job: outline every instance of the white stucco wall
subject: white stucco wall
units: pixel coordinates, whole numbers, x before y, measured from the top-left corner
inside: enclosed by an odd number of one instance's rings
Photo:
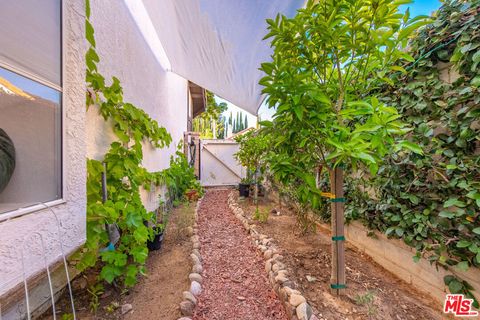
[[[85,111],[85,68],[84,55],[85,51],[84,30],[84,0],[65,0],[64,5],[64,57],[63,94],[64,125],[63,145],[64,149],[63,166],[64,181],[63,196],[64,203],[51,207],[60,220],[60,234],[53,214],[47,210],[40,210],[19,216],[17,211],[4,214],[0,214],[0,301],[9,296],[5,293],[19,285],[23,285],[22,250],[23,249],[25,272],[28,277],[44,270],[44,256],[49,264],[61,258],[60,239],[67,254],[79,247],[85,241],[86,233],[85,225],[86,219],[86,171],[85,160],[86,152]],[[20,304],[6,315],[7,310],[3,309],[3,319],[19,319],[24,306]],[[43,251],[41,238],[43,238],[46,247]]]
[[[120,81],[124,91],[124,101],[129,102],[141,108],[161,125],[165,127],[172,136],[173,141],[169,148],[163,149],[153,149],[148,143],[144,145],[144,166],[150,171],[158,171],[168,167],[170,155],[174,154],[176,146],[183,137],[183,133],[187,127],[188,84],[186,80],[176,74],[165,71],[157,61],[130,14],[124,2],[119,0],[92,2],[92,22],[94,27],[98,53],[100,57],[99,70],[108,79],[115,75]],[[109,126],[99,115],[97,107],[91,107],[87,113],[87,157],[101,160],[115,137]],[[143,191],[142,198],[147,209],[152,210],[157,207],[159,190],[148,193]]]

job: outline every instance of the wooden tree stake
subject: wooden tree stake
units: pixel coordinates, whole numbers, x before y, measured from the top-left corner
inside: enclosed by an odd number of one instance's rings
[[[330,175],[331,193],[335,195],[335,199],[331,199],[331,219],[332,241],[332,262],[331,285],[332,294],[339,295],[345,294],[345,286],[346,282],[345,271],[345,261],[344,226],[344,201],[343,178],[343,170],[338,167],[330,170]]]

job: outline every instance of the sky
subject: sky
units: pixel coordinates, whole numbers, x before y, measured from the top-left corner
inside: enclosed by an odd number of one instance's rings
[[[0,77],[5,79],[13,85],[25,92],[32,95],[38,96],[51,101],[55,103],[59,103],[60,99],[60,93],[53,89],[46,86],[42,85],[37,82],[0,67]]]
[[[405,10],[410,7],[410,17],[421,15],[429,15],[436,10],[441,6],[441,2],[437,0],[417,0],[410,4],[404,5],[403,8]],[[251,127],[256,123],[256,116],[253,115],[245,111],[225,100],[220,98],[216,97],[217,102],[226,102],[228,105],[228,109],[224,114],[228,117],[231,111],[235,116],[236,112],[242,111],[243,113],[248,115],[248,122]],[[269,109],[263,102],[259,109],[258,114],[262,120],[268,120],[272,118],[274,113],[274,109]]]

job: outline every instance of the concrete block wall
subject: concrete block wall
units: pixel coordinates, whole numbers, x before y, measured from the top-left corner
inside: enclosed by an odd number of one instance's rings
[[[403,241],[396,239],[389,239],[385,235],[378,232],[374,232],[375,238],[367,235],[370,231],[359,222],[355,221],[345,226],[345,233],[346,241],[369,256],[377,263],[401,279],[410,284],[418,290],[427,294],[443,305],[447,291],[443,278],[447,275],[452,273],[471,284],[476,290],[473,292],[476,297],[480,299],[480,270],[476,268],[471,268],[466,272],[453,268],[451,272],[430,264],[430,262],[423,258],[418,262],[414,262],[415,249],[406,245]]]

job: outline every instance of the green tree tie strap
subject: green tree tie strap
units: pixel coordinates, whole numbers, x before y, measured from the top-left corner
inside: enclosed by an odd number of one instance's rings
[[[333,202],[344,202],[342,203],[346,202],[346,199],[345,198],[333,198],[328,201]]]
[[[342,236],[334,236],[332,237],[332,241],[345,241],[345,236],[341,235]]]
[[[333,289],[345,289],[347,287],[346,284],[330,284],[330,287]]]

